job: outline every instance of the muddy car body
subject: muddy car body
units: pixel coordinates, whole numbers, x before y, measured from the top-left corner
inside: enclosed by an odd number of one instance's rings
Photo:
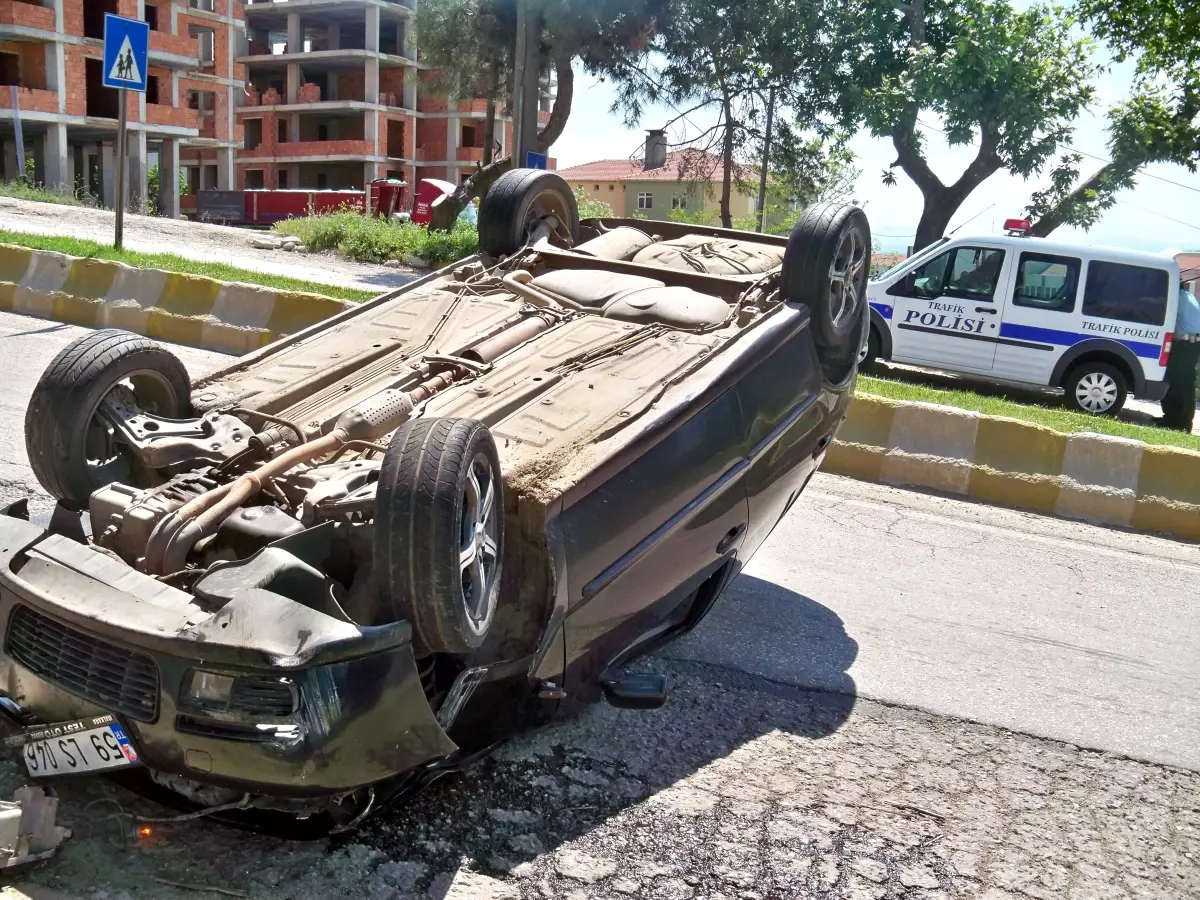
[[[799,496],[845,415],[855,382],[870,242],[865,216],[852,207],[810,209],[789,240],[664,223],[577,220],[573,198],[556,175],[516,170],[497,183],[481,208],[481,254],[232,363],[193,386],[174,357],[141,337],[98,331],[64,351],[39,383],[26,420],[30,455],[42,484],[61,501],[49,529],[0,515],[0,690],[4,709],[23,726],[10,741],[37,775],[70,772],[53,742],[84,731],[102,743],[126,736],[112,772],[209,809],[268,810],[347,828],[383,802],[452,769],[521,727],[548,719],[573,701],[599,699],[634,707],[661,703],[661,685],[624,669],[636,657],[695,626]]]

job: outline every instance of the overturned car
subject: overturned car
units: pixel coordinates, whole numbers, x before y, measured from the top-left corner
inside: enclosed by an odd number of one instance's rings
[[[585,700],[650,709],[665,699],[663,680],[627,669],[637,657],[694,627],[801,494],[847,411],[867,320],[865,302],[871,242],[866,216],[853,206],[822,205],[807,210],[789,239],[661,222],[579,219],[573,193],[554,173],[515,169],[498,180],[481,205],[479,255],[251,354],[193,385],[178,358],[149,339],[99,330],[64,350],[39,381],[26,418],[28,453],[39,480],[60,503],[47,529],[29,523],[17,507],[0,516],[0,707],[20,726],[7,741],[36,778],[102,771],[180,804],[244,816],[285,815],[324,830],[351,828],[372,811],[465,764],[503,738]]]

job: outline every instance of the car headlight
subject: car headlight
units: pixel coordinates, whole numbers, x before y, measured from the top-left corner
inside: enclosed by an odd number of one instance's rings
[[[268,676],[236,676],[199,669],[191,669],[185,678],[181,706],[217,713],[233,713],[266,718],[281,718],[293,714],[298,706],[298,690],[290,679]]]

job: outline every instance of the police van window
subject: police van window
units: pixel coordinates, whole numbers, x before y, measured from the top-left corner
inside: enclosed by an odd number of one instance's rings
[[[1013,302],[1014,306],[1043,310],[1069,313],[1074,311],[1081,267],[1081,259],[1033,253],[1021,253]]]
[[[937,256],[915,269],[888,290],[888,294],[929,299],[941,296],[949,262],[955,251],[951,251]]]
[[[955,252],[953,264],[950,268],[944,292],[945,296],[961,298],[970,300],[991,302],[995,291],[1005,256],[1004,251],[980,248],[958,248]]]
[[[1169,300],[1169,276],[1166,270],[1100,261],[1091,261],[1088,268],[1082,312],[1084,316],[1112,319],[1148,325],[1160,326],[1164,324]]]

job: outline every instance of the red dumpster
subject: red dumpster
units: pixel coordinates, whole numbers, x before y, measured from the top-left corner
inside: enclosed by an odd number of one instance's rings
[[[374,215],[381,216],[386,218],[407,208],[407,182],[397,179],[376,179],[369,185],[369,196],[368,207]]]
[[[418,184],[415,204],[412,217],[412,223],[420,225],[426,225],[432,220],[432,209],[436,202],[443,197],[451,194],[456,190],[456,186],[449,182],[436,179],[422,179]]]

